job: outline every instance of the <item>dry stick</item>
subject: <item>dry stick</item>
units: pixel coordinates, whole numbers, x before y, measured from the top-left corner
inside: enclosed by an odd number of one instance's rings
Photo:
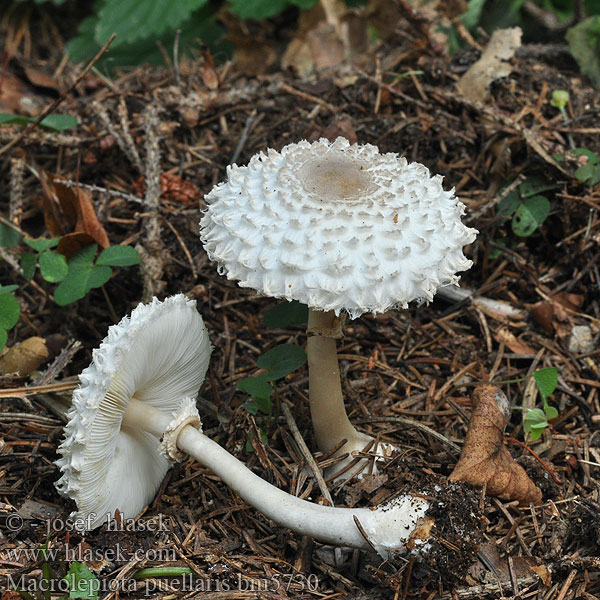
[[[124,99],[120,97],[117,110],[121,125],[122,134],[128,156],[141,174],[143,171],[143,165],[131,134],[129,126],[127,108]]]
[[[9,220],[16,225],[20,226],[23,209],[23,184],[25,165],[25,160],[19,156],[11,159],[10,178],[9,205]]]
[[[291,412],[285,403],[281,403],[281,410],[287,422],[289,428],[302,454],[312,471],[321,492],[322,496],[326,498],[330,506],[334,506],[333,500],[320,470],[315,460],[307,446],[299,430]]]
[[[107,50],[117,35],[113,34],[99,52],[95,56],[88,65],[76,79],[72,85],[53,102],[31,123],[17,136],[10,142],[0,149],[0,156],[16,145],[34,129],[39,125],[41,121],[60,105],[71,91],[75,88]]]
[[[111,190],[100,186],[80,183],[76,181],[68,179],[57,178],[54,183],[59,183],[69,188],[72,187],[77,187],[88,190],[92,192],[103,194],[123,199],[127,201],[144,204],[143,200],[131,194],[115,190]]]
[[[162,240],[159,211],[160,189],[160,157],[159,138],[157,132],[159,123],[156,105],[150,105],[146,110],[144,116],[146,158],[145,163],[145,180],[146,188],[144,203],[147,212],[153,214],[145,221],[145,248],[138,243],[138,250],[142,256],[142,263],[140,268],[143,280],[143,298],[145,302],[150,301],[153,296],[160,294],[164,285],[162,278],[166,251]]]
[[[395,417],[380,417],[370,418],[364,421],[359,421],[359,423],[401,423],[419,429],[438,440],[448,445],[455,454],[460,454],[461,448],[442,434],[421,422],[411,419],[403,417],[393,416]]]

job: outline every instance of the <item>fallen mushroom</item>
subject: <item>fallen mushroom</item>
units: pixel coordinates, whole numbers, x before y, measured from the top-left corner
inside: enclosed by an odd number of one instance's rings
[[[311,143],[305,141],[255,155],[246,167],[228,166],[226,181],[214,187],[206,197],[208,208],[201,222],[201,238],[210,259],[217,262],[219,273],[265,295],[303,302],[309,306],[307,353],[309,370],[309,398],[315,437],[320,450],[328,454],[344,440],[348,440],[335,454],[351,453],[347,460],[335,464],[333,474],[346,470],[353,453],[371,445],[370,452],[382,455],[391,445],[375,444],[373,438],[356,430],[348,418],[343,401],[335,339],[341,337],[343,314],[353,319],[366,312],[381,313],[393,308],[406,308],[413,299],[431,301],[438,287],[458,283],[456,272],[468,269],[472,263],[462,253],[463,246],[473,241],[477,232],[461,224],[464,205],[455,198],[453,190],[443,191],[441,175],[431,177],[427,167],[391,153],[381,154],[374,145],[351,145],[342,137],[331,143],[324,139]],[[369,466],[363,461],[357,471]]]
[[[418,496],[404,495],[376,508],[341,508],[318,505],[295,497],[266,482],[201,432],[201,424],[194,400],[207,369],[211,350],[206,328],[193,302],[178,294],[161,302],[155,299],[149,305],[140,305],[117,325],[111,327],[100,347],[94,351],[92,363],[80,376],[81,383],[74,393],[64,440],[58,449],[61,456],[57,463],[63,473],[56,488],[76,502],[78,510],[72,516],[81,529],[92,529],[112,518],[116,510],[126,519],[135,517],[155,495],[171,461],[190,455],[216,474],[249,504],[280,525],[324,542],[365,549],[374,549],[382,556],[422,545],[429,536],[432,520],[425,517],[430,503]]]

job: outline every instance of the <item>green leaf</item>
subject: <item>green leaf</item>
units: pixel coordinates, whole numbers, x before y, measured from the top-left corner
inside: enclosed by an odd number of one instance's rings
[[[267,327],[274,328],[283,328],[292,325],[307,323],[308,317],[308,306],[299,302],[295,300],[290,302],[284,301],[268,309],[264,316],[264,322]]]
[[[188,17],[180,27],[179,46],[180,56],[197,56],[198,43],[200,39],[209,46],[214,55],[224,60],[232,54],[232,43],[223,39],[226,31],[216,22],[216,14],[208,3]],[[117,66],[136,66],[143,63],[164,64],[165,59],[159,48],[173,48],[175,34],[174,30],[166,30],[160,37],[153,36],[117,46],[111,45],[109,51],[102,56],[95,66],[105,72],[114,73]],[[94,37],[98,17],[94,15],[82,20],[77,29],[77,35],[69,41],[67,47],[73,61],[82,62],[90,59],[99,51],[102,45]]]
[[[553,393],[557,386],[558,380],[558,373],[556,367],[552,367],[546,368],[534,372],[533,377],[536,382],[537,386],[544,401]]]
[[[249,401],[244,404],[244,408],[251,414],[256,417],[259,411],[264,413],[268,415],[271,411],[271,402],[270,398],[266,399],[262,398],[255,397],[250,401]]]
[[[511,192],[506,196],[502,199],[498,206],[497,217],[502,221],[507,221],[520,204],[519,196],[517,190]]]
[[[3,223],[0,223],[0,247],[13,247],[19,244],[21,236],[18,231],[8,226]]]
[[[288,0],[229,0],[229,4],[231,11],[235,13],[241,20],[252,19],[266,19],[277,15],[283,12],[289,5]]]
[[[540,408],[528,409],[524,422],[524,430],[531,435],[531,439],[534,441],[539,438],[548,425],[545,413]]]
[[[48,239],[42,238],[37,239],[29,238],[23,238],[24,243],[37,252],[42,252],[49,249],[56,247],[60,241],[60,236],[55,238]]]
[[[527,199],[517,208],[514,214],[512,222],[512,229],[515,234],[521,237],[528,237],[543,223],[549,214],[550,210],[550,202],[543,196],[535,196]]]
[[[586,156],[588,160],[587,164],[581,166],[575,171],[574,175],[577,180],[590,186],[593,186],[600,182],[600,159],[596,153],[584,148],[577,148],[571,152],[576,155],[582,155]]]
[[[594,164],[596,165],[600,163],[600,159],[597,154],[592,151],[585,148],[577,148],[572,150],[571,149],[571,153],[575,155],[582,155],[586,156],[588,160],[588,164]]]
[[[99,287],[109,280],[112,273],[111,268],[107,266],[95,266],[91,268],[79,270],[74,272],[70,271],[66,278],[58,285],[54,292],[54,301],[60,306],[70,304],[82,298],[93,288]]]
[[[560,185],[549,183],[546,179],[535,176],[530,176],[527,180],[520,185],[518,189],[521,197],[523,200],[530,197],[541,194],[544,192],[560,188]]]
[[[600,15],[596,15],[588,18],[567,30],[566,37],[571,53],[577,62],[582,73],[588,76],[595,86],[600,86]]]
[[[29,118],[21,115],[17,115],[6,113],[0,113],[0,125],[7,124],[12,124],[27,125],[31,122]]]
[[[24,276],[27,281],[31,280],[34,274],[38,255],[35,253],[26,253],[21,256],[20,261]]]
[[[51,283],[56,283],[63,280],[67,276],[69,269],[65,257],[61,254],[47,250],[43,252],[39,255],[39,264],[42,277],[47,281]]]
[[[460,15],[460,19],[468,30],[472,31],[478,25],[484,5],[486,0],[469,0],[467,4],[468,7],[466,12]]]
[[[19,286],[15,284],[5,285],[0,284],[0,294],[5,294],[10,293],[18,289]]]
[[[90,570],[86,565],[75,560],[71,565],[63,581],[67,583],[69,590],[69,599],[75,599],[80,598],[86,600],[97,600],[100,588],[100,581]]]
[[[10,330],[18,321],[20,313],[20,305],[17,299],[9,293],[2,293],[0,296],[0,329],[6,330]]]
[[[103,44],[114,33],[118,36],[112,44],[116,47],[147,38],[155,38],[168,30],[173,32],[189,18],[192,12],[206,4],[207,0],[178,0],[174,2],[165,2],[165,0],[145,0],[141,2],[137,0],[105,0],[101,3],[94,35],[96,43]]]
[[[294,344],[282,344],[271,349],[257,359],[257,364],[259,368],[268,370],[265,376],[268,381],[273,381],[284,377],[294,371],[305,363],[307,359],[305,351],[300,347]]]
[[[131,246],[119,245],[111,246],[101,252],[96,262],[97,265],[120,266],[130,266],[139,264],[141,262],[141,258],[136,249]]]
[[[558,414],[558,410],[555,407],[551,406],[546,403],[544,403],[544,412],[547,419],[547,420],[551,420],[557,418],[559,413]]]
[[[56,131],[62,131],[74,128],[79,124],[77,117],[69,114],[50,114],[41,121],[40,125],[49,129]]]
[[[0,328],[0,350],[5,347],[8,337],[8,335],[6,330]]]
[[[94,243],[82,249],[73,255],[68,261],[69,271],[73,273],[91,269],[94,263],[94,259],[97,249],[97,244]]]
[[[593,186],[600,182],[600,166],[588,163],[588,164],[582,166],[577,169],[574,174],[577,180],[590,186]]]
[[[264,373],[254,377],[249,377],[238,381],[237,386],[238,389],[248,394],[254,398],[261,399],[269,399],[272,391],[272,388],[265,374]]]
[[[78,120],[75,116],[62,114],[50,114],[43,119],[39,124],[42,126],[55,131],[60,131],[78,126]],[[24,126],[28,125],[36,119],[20,115],[16,115],[4,113],[0,113],[0,125],[5,124],[18,124]]]

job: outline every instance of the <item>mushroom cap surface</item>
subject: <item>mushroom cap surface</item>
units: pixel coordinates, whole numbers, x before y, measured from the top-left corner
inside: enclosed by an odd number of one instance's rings
[[[267,296],[300,301],[317,310],[347,311],[352,319],[365,312],[380,313],[395,307],[407,307],[411,300],[431,300],[439,286],[458,282],[456,273],[470,268],[472,262],[463,255],[462,247],[474,241],[477,231],[461,224],[464,206],[454,195],[454,190],[444,191],[440,175],[432,176],[424,165],[412,163],[394,153],[381,154],[373,144],[352,145],[343,137],[332,143],[324,139],[311,143],[303,141],[253,156],[248,166],[228,166],[226,181],[217,185],[206,197],[208,208],[201,222],[201,238],[210,259],[216,261],[220,273]]]
[[[171,464],[159,452],[160,439],[153,434],[128,426],[122,426],[122,419],[131,398],[147,403],[170,416],[177,411],[184,397],[195,397],[204,379],[212,349],[204,323],[196,308],[196,303],[179,294],[160,302],[155,297],[151,303],[138,305],[129,316],[109,328],[107,336],[93,353],[92,363],[80,374],[80,385],[75,389],[64,439],[58,450],[61,456],[56,462],[63,475],[56,484],[58,491],[76,501],[78,511],[72,515],[84,529],[91,529],[114,517],[116,508],[124,518],[134,518],[153,498]]]

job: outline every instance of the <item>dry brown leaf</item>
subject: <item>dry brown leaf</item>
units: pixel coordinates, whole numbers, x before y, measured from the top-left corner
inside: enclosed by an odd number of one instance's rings
[[[551,575],[548,569],[545,565],[541,565],[537,566],[529,566],[529,568],[539,576],[544,586],[549,587],[552,585]]]
[[[48,182],[44,176],[41,180],[44,191],[43,200],[43,210],[46,227],[51,236],[55,237],[64,236],[71,233],[80,234],[86,234],[103,249],[110,245],[107,234],[96,215],[89,192],[80,188],[66,186],[55,178],[51,178]]]
[[[510,417],[510,410],[505,394],[496,386],[479,386],[473,393],[474,408],[460,458],[454,470],[448,479],[453,482],[463,481],[477,487],[486,486],[486,493],[507,500],[518,500],[520,504],[527,505],[531,503],[540,504],[543,495],[521,466],[517,464],[504,445],[504,431]]]
[[[39,337],[29,337],[19,344],[8,349],[7,352],[0,357],[0,374],[4,375],[14,373],[18,373],[23,376],[25,376],[36,370],[48,357],[49,353],[44,339]]]
[[[482,102],[486,99],[489,85],[497,79],[508,76],[512,70],[512,66],[507,62],[514,54],[521,44],[522,31],[519,27],[494,31],[492,36],[480,59],[472,65],[456,84],[458,91],[469,100]]]
[[[204,59],[204,63],[201,68],[201,74],[204,85],[211,90],[217,89],[219,85],[219,80],[212,55],[207,45],[203,45],[202,52]]]
[[[96,240],[86,233],[71,233],[63,236],[60,241],[57,247],[57,251],[61,254],[63,254],[67,260],[77,252],[93,243]]]
[[[494,332],[493,333],[494,339],[499,343],[503,342],[510,350],[516,354],[535,355],[535,350],[527,344],[518,340],[512,332],[506,327],[502,327]]]

